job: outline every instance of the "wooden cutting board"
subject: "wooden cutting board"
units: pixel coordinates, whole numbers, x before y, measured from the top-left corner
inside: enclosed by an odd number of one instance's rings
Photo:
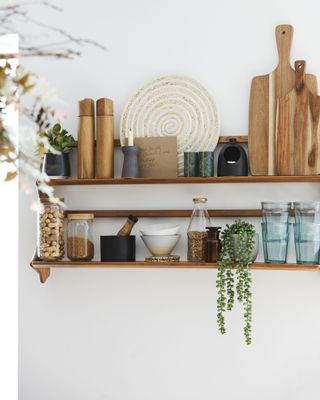
[[[276,123],[276,110],[278,98],[287,94],[294,87],[295,81],[295,71],[291,66],[289,60],[293,34],[293,27],[289,25],[278,25],[275,30],[277,47],[279,56],[279,62],[277,68],[270,74],[253,78],[251,86],[249,108],[249,119],[248,148],[250,168],[252,175],[274,175],[276,172],[275,145]],[[315,94],[317,94],[317,81],[315,75],[307,74],[305,77],[305,81],[309,89]]]
[[[278,175],[315,175],[320,174],[320,154],[319,150],[320,144],[320,97],[311,92],[305,83],[305,61],[295,61],[295,87],[286,95],[279,98],[278,102],[276,123],[277,127],[276,138],[276,167]]]

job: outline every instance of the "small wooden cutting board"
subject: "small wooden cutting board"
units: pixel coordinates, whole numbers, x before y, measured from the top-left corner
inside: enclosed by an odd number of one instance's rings
[[[277,115],[276,150],[276,161],[277,173],[280,175],[315,175],[320,174],[320,104],[320,97],[312,93],[305,83],[305,61],[295,61],[295,72],[296,76],[295,83],[295,87],[289,93],[278,100]]]
[[[289,25],[278,25],[275,30],[277,46],[279,55],[279,63],[276,69],[270,74],[253,78],[251,86],[249,108],[249,121],[248,146],[250,169],[252,175],[276,175],[276,170],[275,140],[276,134],[276,115],[277,101],[279,97],[284,96],[295,87],[295,72],[290,63],[290,55],[293,33],[293,27]],[[317,81],[315,75],[307,74],[305,77],[305,82],[311,92],[317,95]]]

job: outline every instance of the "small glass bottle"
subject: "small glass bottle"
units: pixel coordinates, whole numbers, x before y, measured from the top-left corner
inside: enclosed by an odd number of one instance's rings
[[[220,252],[221,248],[221,243],[219,239],[219,235],[221,227],[207,227],[208,234],[207,241],[207,256],[206,261],[209,262],[214,262],[214,263],[218,262]]]
[[[89,261],[93,259],[94,255],[94,246],[92,236],[92,228],[94,216],[93,214],[68,214],[68,227],[67,250],[67,255],[70,260],[75,261]]]
[[[44,261],[55,261],[61,259],[64,254],[64,212],[62,208],[59,204],[50,202],[50,200],[46,198],[40,198],[38,204],[38,215],[37,219],[38,221],[37,250],[37,254],[40,259]],[[65,199],[61,198],[59,202],[63,203]]]
[[[199,197],[193,199],[194,204],[194,208],[188,228],[187,232],[188,240],[188,261],[195,262],[205,262],[207,257],[207,253],[206,242],[208,234],[206,228],[206,227],[211,226],[210,218],[208,212],[206,208],[207,198]]]

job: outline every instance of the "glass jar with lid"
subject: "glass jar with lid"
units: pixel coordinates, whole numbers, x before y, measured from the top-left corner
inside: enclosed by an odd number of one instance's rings
[[[60,204],[51,202],[46,198],[41,198],[38,202],[38,214],[37,218],[38,222],[37,243],[37,254],[40,259],[44,261],[53,261],[61,259],[64,255],[64,212],[62,207]],[[59,200],[62,204],[65,200],[61,198]]]
[[[206,228],[211,226],[211,221],[206,207],[207,199],[203,197],[193,198],[194,208],[192,214],[187,233],[188,239],[188,261],[197,262],[206,262],[206,251],[207,247],[206,244],[208,234]]]
[[[94,255],[94,248],[92,230],[93,222],[94,218],[94,214],[68,214],[68,224],[67,247],[67,255],[70,260],[75,261],[89,261],[93,259]]]

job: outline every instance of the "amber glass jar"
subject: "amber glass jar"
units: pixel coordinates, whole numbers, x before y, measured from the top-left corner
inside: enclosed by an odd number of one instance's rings
[[[37,253],[39,258],[44,261],[52,261],[61,259],[64,255],[64,213],[62,207],[55,203],[50,202],[49,199],[45,199],[41,198],[38,203],[38,228]],[[58,199],[63,203],[64,199]]]
[[[70,260],[75,261],[89,261],[93,259],[94,255],[94,247],[92,235],[92,228],[93,224],[94,216],[93,214],[68,214],[68,226],[67,249],[67,255]]]

